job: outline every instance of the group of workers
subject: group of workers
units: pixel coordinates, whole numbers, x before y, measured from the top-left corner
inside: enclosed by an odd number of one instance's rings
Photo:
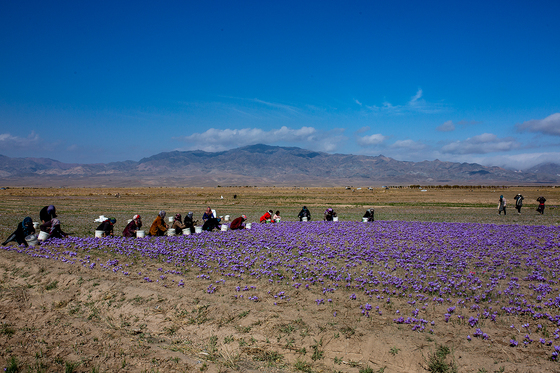
[[[502,211],[506,216],[507,210],[507,203],[506,198],[502,195],[500,195],[498,206],[498,214],[501,215]],[[518,214],[521,214],[521,210],[523,203],[524,197],[519,193],[514,197],[515,203],[515,207],[517,210]],[[536,210],[538,212],[542,215],[544,212],[546,199],[542,195],[536,199],[539,203],[539,204]]]
[[[59,219],[57,219],[56,209],[54,205],[50,205],[42,208],[39,213],[41,223],[39,226],[40,232],[45,232],[49,237],[56,238],[63,238],[69,236],[61,228],[61,224]],[[1,244],[4,246],[14,241],[21,245],[29,246],[25,238],[36,233],[36,230],[31,217],[25,217],[22,222],[18,223],[16,230]]]

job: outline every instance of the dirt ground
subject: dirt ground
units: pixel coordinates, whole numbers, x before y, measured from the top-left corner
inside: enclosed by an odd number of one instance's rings
[[[141,276],[123,276],[108,270],[92,270],[86,266],[20,254],[11,243],[12,250],[0,250],[0,368],[19,367],[21,372],[298,372],[425,372],[442,346],[450,349],[445,361],[455,364],[459,372],[560,372],[560,363],[550,361],[548,350],[508,348],[509,333],[488,341],[475,338],[471,341],[457,337],[460,326],[451,323],[438,329],[436,333],[414,333],[393,321],[394,313],[367,319],[352,311],[346,293],[332,295],[341,307],[335,318],[328,303],[309,307],[311,301],[326,296],[319,290],[297,292],[280,310],[273,303],[241,301],[228,294],[208,294],[207,282],[192,271],[178,275],[172,265],[157,260],[131,263],[127,271],[157,274],[165,273],[168,286],[144,281]],[[308,206],[315,220],[321,219],[325,207],[334,207],[342,220],[359,221],[366,208],[375,207],[376,220],[436,221],[536,225],[560,225],[560,188],[511,188],[500,189],[421,189],[269,188],[212,188],[64,189],[9,189],[0,191],[0,237],[5,238],[26,215],[37,221],[40,207],[55,204],[64,230],[80,236],[92,236],[96,225],[93,220],[101,214],[117,217],[116,232],[120,232],[134,213],[143,215],[145,224],[149,224],[161,208],[172,214],[193,211],[198,217],[209,204],[221,215],[249,215],[249,221],[256,221],[267,209],[280,210],[284,220],[294,221],[302,205]],[[496,214],[500,193],[508,199],[509,208],[506,216]],[[514,197],[519,192],[526,197],[521,216],[513,209]],[[535,212],[539,195],[548,198],[544,216]],[[101,260],[111,260],[111,253],[100,253]],[[183,278],[185,286],[175,286]],[[405,301],[396,299],[394,307]]]

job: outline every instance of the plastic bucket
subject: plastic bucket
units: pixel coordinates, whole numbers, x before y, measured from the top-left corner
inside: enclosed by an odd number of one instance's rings
[[[196,226],[195,229],[195,233],[202,233],[202,227],[200,226]]]
[[[167,236],[175,236],[176,234],[176,233],[175,229],[171,228],[169,228],[166,233],[167,233]]]
[[[367,221],[368,223],[368,218],[362,218],[362,222],[366,223]]]
[[[226,224],[222,224],[221,227],[221,231],[226,231],[228,230],[228,226]]]
[[[38,243],[38,241],[37,236],[33,235],[29,235],[25,237],[25,239],[28,245],[32,247],[37,245]]]
[[[43,241],[49,238],[49,233],[42,231],[39,234],[38,239],[39,241]]]
[[[33,222],[33,225],[34,229],[38,229],[40,227],[40,223],[38,222]]]
[[[190,228],[185,228],[184,230],[183,228],[182,234],[185,235],[190,235],[191,233],[191,232]]]
[[[170,216],[169,218],[168,216],[168,221],[169,223],[173,223],[174,221],[174,217]]]
[[[281,217],[279,217],[274,221],[279,222],[281,221]]]
[[[95,230],[95,237],[97,238],[99,238],[103,237],[104,231],[102,230]]]
[[[138,230],[136,233],[136,237],[141,238],[145,237],[145,231],[143,230]]]
[[[252,223],[246,223],[245,226],[246,229],[251,229],[252,225]]]
[[[306,221],[304,222],[308,221],[308,218],[307,217],[302,217],[302,221]]]
[[[224,219],[227,223],[230,219],[230,215],[225,215]]]
[[[333,217],[333,221],[337,222],[339,220],[338,217]]]

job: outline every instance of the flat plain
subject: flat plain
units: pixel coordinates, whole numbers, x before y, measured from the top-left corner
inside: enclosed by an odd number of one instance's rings
[[[426,371],[505,372],[560,371],[554,348],[560,346],[558,264],[560,253],[560,188],[543,187],[471,188],[291,188],[221,187],[213,188],[11,188],[0,191],[0,235],[4,240],[26,215],[37,221],[40,208],[54,203],[63,226],[74,238],[47,242],[32,250],[11,244],[0,252],[0,367],[35,372],[186,372],[197,371],[220,372],[422,372]],[[171,215],[192,211],[199,220],[207,205],[217,210],[218,215],[247,216],[254,224],[267,209],[280,210],[283,222],[238,232],[211,232],[193,236],[137,239],[92,238],[98,215],[115,216],[117,236],[134,213],[142,216],[146,230],[161,209]],[[322,223],[322,213],[329,206],[339,214],[339,223]],[[311,210],[312,222],[300,222],[296,217],[303,204]],[[376,223],[360,223],[363,213],[372,206],[375,210]],[[507,215],[498,215],[497,205],[500,194],[508,199]],[[525,198],[521,214],[516,213],[513,197],[520,192]],[[536,212],[537,197],[543,195],[547,200],[544,216]]]

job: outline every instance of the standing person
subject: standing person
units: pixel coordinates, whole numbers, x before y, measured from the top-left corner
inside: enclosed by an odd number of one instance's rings
[[[337,216],[336,212],[331,208],[329,208],[325,211],[324,216],[324,220],[327,221],[333,221],[333,218]]]
[[[43,207],[40,211],[40,220],[42,224],[46,223],[52,219],[57,217],[56,210],[55,206],[53,205]]]
[[[172,226],[172,229],[176,229],[175,230],[176,235],[181,235],[184,228],[185,230],[186,226],[183,223],[181,214],[176,214],[174,218],[174,222]]]
[[[371,208],[367,210],[366,211],[363,217],[363,218],[367,218],[367,221],[370,222],[374,222],[374,210],[375,209]]]
[[[238,230],[243,229],[245,228],[243,224],[247,219],[248,218],[244,215],[242,215],[242,216],[235,219],[231,222],[230,226],[230,230]]]
[[[141,216],[139,215],[134,215],[132,221],[129,222],[123,231],[123,236],[126,237],[135,237],[137,232],[142,226]]]
[[[62,231],[60,224],[60,221],[56,218],[54,218],[49,221],[45,223],[40,226],[41,231],[43,231],[49,234],[49,238],[64,238],[68,236],[68,234]]]
[[[97,230],[104,231],[103,236],[103,237],[112,236],[113,236],[113,227],[117,220],[113,217],[107,219],[99,225],[96,229]]]
[[[271,222],[272,218],[273,212],[272,210],[268,210],[264,215],[260,217],[260,223],[262,223]]]
[[[7,240],[2,243],[2,246],[6,246],[9,242],[16,241],[19,245],[23,244],[27,247],[28,245],[25,239],[28,236],[35,233],[35,230],[33,226],[33,222],[30,217],[26,217],[22,222],[19,222],[16,231],[11,234],[7,239]]]
[[[545,204],[546,199],[542,196],[541,196],[537,198],[538,203],[539,201],[539,207],[538,205],[537,211],[541,213],[542,214],[544,214]]]
[[[164,219],[166,215],[166,211],[162,210],[158,213],[158,215],[152,224],[149,231],[149,235],[154,236],[164,236],[168,229],[168,225],[164,222]]]
[[[505,216],[506,214],[506,199],[501,194],[499,201],[498,210],[498,212],[500,215],[503,210],[504,214]]]
[[[524,198],[521,194],[517,194],[514,198],[516,202],[515,201],[515,206],[518,212],[519,215],[522,207],[523,202],[522,202]]]
[[[306,220],[309,221],[311,220],[311,216],[310,212],[307,208],[306,206],[303,206],[302,210],[299,212],[298,217],[302,222],[304,217],[308,219]]]
[[[184,220],[185,229],[189,229],[191,234],[194,233],[195,229],[194,227],[197,222],[193,220],[193,212],[189,212],[186,216]]]

